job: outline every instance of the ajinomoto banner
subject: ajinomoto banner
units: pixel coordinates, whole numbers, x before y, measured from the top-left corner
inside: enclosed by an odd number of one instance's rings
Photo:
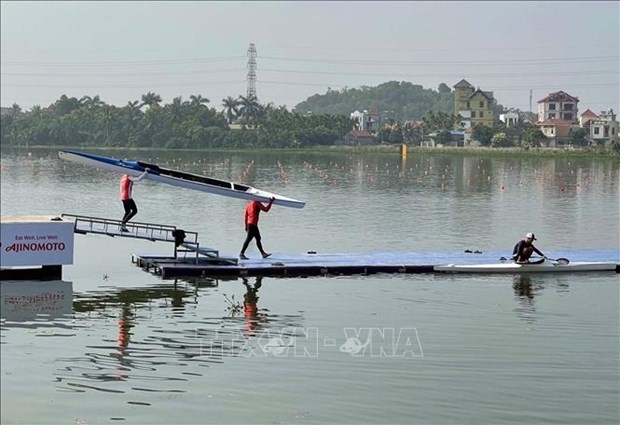
[[[5,220],[4,216],[0,225],[0,267],[26,266],[59,265],[73,264],[74,236],[74,222],[39,220],[35,219],[20,221]]]

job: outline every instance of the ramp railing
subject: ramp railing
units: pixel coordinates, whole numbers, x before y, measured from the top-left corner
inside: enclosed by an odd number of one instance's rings
[[[195,262],[198,263],[201,255],[213,258],[219,258],[219,251],[212,248],[201,247],[198,241],[198,233],[180,229],[173,225],[169,225],[140,222],[130,222],[125,224],[125,231],[120,220],[62,213],[61,217],[74,221],[74,232],[81,234],[101,234],[116,237],[134,238],[152,241],[156,241],[171,242],[175,244],[174,251],[174,257],[177,258],[179,253],[183,253],[185,259],[188,253],[195,253]]]

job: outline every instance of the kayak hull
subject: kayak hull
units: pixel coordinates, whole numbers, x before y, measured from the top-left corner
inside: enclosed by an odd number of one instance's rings
[[[468,273],[547,273],[570,272],[603,271],[616,271],[617,264],[610,262],[571,262],[568,264],[560,264],[550,261],[544,261],[543,263],[535,264],[517,264],[512,262],[488,264],[451,264],[434,266],[435,272]]]
[[[59,151],[59,157],[64,160],[130,175],[135,177],[141,175],[147,167],[151,170],[144,178],[157,182],[218,195],[247,200],[256,200],[268,203],[271,197],[275,198],[274,204],[298,209],[305,207],[305,202],[254,188],[250,186],[219,180],[199,175],[165,168],[139,161],[125,160],[73,151]]]

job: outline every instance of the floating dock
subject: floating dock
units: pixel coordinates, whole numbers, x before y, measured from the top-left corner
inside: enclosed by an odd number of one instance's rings
[[[240,261],[236,264],[217,264],[200,261],[196,263],[193,258],[188,260],[181,257],[175,258],[143,254],[132,254],[132,263],[141,268],[165,279],[187,277],[214,277],[218,278],[229,277],[264,276],[269,277],[301,277],[335,275],[366,275],[380,273],[434,273],[434,266],[430,264],[403,263],[401,258],[394,257],[389,259],[384,256],[361,254],[327,254],[323,255],[315,254],[281,254],[277,253],[266,259],[259,258]]]
[[[277,277],[341,276],[350,275],[368,275],[381,273],[392,274],[432,274],[440,273],[434,267],[443,264],[473,264],[489,262],[499,262],[502,252],[456,252],[439,251],[435,252],[381,252],[322,254],[311,253],[299,254],[276,253],[264,260],[257,254],[248,260],[240,260],[235,264],[218,264],[202,262],[194,262],[192,258],[187,259],[180,257],[175,258],[145,254],[132,254],[133,264],[164,279],[188,277],[209,277],[218,278],[256,276]],[[608,250],[601,250],[593,252],[578,252],[571,258],[598,259],[603,258],[615,265],[615,269],[603,272],[620,272],[620,265],[618,265],[618,251]]]
[[[248,253],[250,260],[240,260],[235,256],[223,256],[217,249],[206,247],[199,242],[197,233],[181,229],[175,226],[140,222],[129,222],[124,231],[119,220],[69,214],[62,214],[62,219],[73,222],[74,232],[80,234],[102,234],[114,237],[139,239],[169,243],[174,247],[172,255],[152,254],[132,254],[132,263],[143,270],[166,279],[197,277],[206,278],[234,278],[250,276],[287,277],[368,275],[381,273],[390,274],[425,274],[438,273],[435,266],[450,264],[465,264],[498,263],[507,252],[482,252],[478,250],[421,252],[393,252],[319,253],[311,251],[304,253],[274,253],[268,258],[264,259],[257,254]],[[615,267],[615,272],[620,272],[620,250],[602,250],[576,251],[558,253],[548,252],[555,257],[566,257],[579,261],[611,261]]]

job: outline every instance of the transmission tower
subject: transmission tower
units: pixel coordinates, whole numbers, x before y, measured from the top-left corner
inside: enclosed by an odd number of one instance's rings
[[[257,53],[256,48],[254,43],[250,43],[247,53],[248,58],[248,62],[247,87],[247,98],[256,98],[256,61]]]

